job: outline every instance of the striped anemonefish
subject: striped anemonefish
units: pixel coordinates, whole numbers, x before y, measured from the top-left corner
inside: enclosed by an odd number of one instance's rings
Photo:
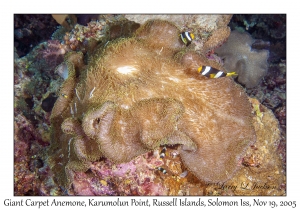
[[[189,32],[182,32],[180,35],[181,40],[183,41],[186,46],[188,46],[190,43],[191,45],[191,43],[194,38],[194,34],[193,34]]]
[[[157,170],[161,171],[164,175],[165,174],[168,172],[163,168],[161,167],[157,167]]]
[[[167,155],[165,154],[167,149],[166,147],[162,147],[164,148],[162,149],[160,154],[160,158],[163,158]]]
[[[217,78],[229,76],[236,76],[238,75],[234,72],[226,73],[222,71],[209,66],[201,66],[198,68],[198,72],[202,74],[202,75],[207,77],[210,78]]]

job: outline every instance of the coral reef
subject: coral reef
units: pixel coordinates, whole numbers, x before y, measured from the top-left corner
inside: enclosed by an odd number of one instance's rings
[[[41,53],[46,62],[47,62],[48,66],[52,66],[52,68],[54,68],[61,63],[64,59],[64,55],[71,50],[70,49],[67,45],[65,45],[61,44],[58,40],[48,40],[47,45],[47,46],[45,49],[41,50]]]
[[[248,88],[255,87],[266,74],[268,69],[268,64],[267,60],[270,53],[266,50],[254,50],[250,48],[255,41],[249,34],[245,33],[241,33],[237,31],[232,31],[227,41],[219,48],[214,51],[224,60],[224,68],[229,72],[235,71],[234,72],[238,73],[238,81],[243,84]]]
[[[93,55],[94,49],[99,45],[105,45],[108,41],[121,37],[131,36],[140,25],[134,22],[127,20],[123,18],[115,20],[110,18],[106,19],[102,15],[98,15],[97,20],[93,20],[84,25],[76,24],[74,26],[71,30],[67,30],[63,27],[61,27],[53,34],[52,39],[48,41],[48,46],[46,50],[44,50],[43,55],[51,54],[57,55],[61,55],[64,49],[64,53],[71,51],[79,51],[88,57]],[[49,45],[49,43],[53,43],[54,45]]]
[[[218,28],[221,27],[227,26],[230,20],[232,15],[192,15],[188,14],[182,15],[134,15],[129,14],[125,15],[126,20],[127,19],[135,22],[141,24],[143,24],[149,20],[158,19],[167,21],[172,23],[176,25],[180,30],[185,31],[185,30],[195,28],[195,30],[204,31],[211,33]]]
[[[269,66],[267,75],[261,80],[259,84],[253,88],[247,89],[247,93],[250,97],[257,98],[262,104],[271,109],[279,121],[281,130],[281,141],[278,148],[279,153],[283,157],[284,167],[285,169],[285,158],[286,154],[285,150],[286,140],[286,34],[286,14],[252,14],[250,15],[244,14],[242,15],[233,15],[233,16],[229,25],[232,30],[247,31],[253,38],[257,39],[256,43],[253,43],[252,48],[269,50],[269,58],[268,60]]]
[[[270,110],[263,106],[256,99],[250,99],[252,106],[252,114],[257,140],[255,144],[247,149],[246,153],[240,161],[241,169],[228,182],[209,183],[200,181],[191,173],[187,171],[180,157],[179,146],[167,146],[164,159],[160,157],[161,147],[145,154],[141,155],[127,163],[115,164],[105,158],[100,161],[92,162],[89,166],[89,170],[85,173],[78,171],[74,173],[73,188],[68,191],[68,195],[174,195],[262,195],[285,195],[285,185],[286,181],[282,165],[282,157],[278,155],[278,144],[280,139],[278,126],[278,122]],[[159,172],[158,167],[165,169],[166,173]]]
[[[157,178],[157,172],[156,168],[163,165],[163,161],[159,157],[159,150],[154,150],[156,151],[144,154],[127,163],[118,164],[114,164],[108,160],[96,162],[90,165],[90,169],[91,173],[75,172],[76,174],[73,184],[74,190],[70,190],[70,194],[83,195],[164,195],[168,194],[168,190],[161,180]]]
[[[282,39],[285,39],[286,33],[286,14],[242,14],[244,15],[239,14],[241,15],[233,15],[233,20],[230,25],[231,28],[234,28],[241,31],[248,31],[254,38],[272,41],[282,41]]]
[[[280,61],[282,62],[271,64],[269,68],[268,73],[265,77],[260,83],[260,85],[254,88],[248,89],[247,92],[249,96],[257,99],[265,106],[272,110],[279,122],[281,133],[281,140],[278,149],[278,151],[283,158],[284,168],[286,163],[285,159],[286,155],[286,114],[286,64],[284,60]]]
[[[15,52],[14,67],[14,146],[15,150],[14,155],[14,195],[54,195],[59,191],[59,187],[55,184],[52,177],[53,175],[48,166],[47,157],[45,150],[49,145],[50,139],[50,113],[54,104],[55,94],[58,90],[62,81],[58,76],[54,74],[54,66],[49,64],[42,55],[41,52],[47,49],[47,43],[43,42],[31,49],[33,50],[25,56],[20,58]],[[32,39],[33,44],[36,39]]]
[[[254,39],[261,39],[270,42],[270,48],[269,46],[270,51],[269,62],[273,63],[274,62],[280,62],[280,59],[286,60],[286,14],[252,14],[250,15],[245,14],[241,15],[233,15],[232,20],[229,25],[232,30],[237,30],[242,32],[246,31],[251,34]]]
[[[30,52],[32,48],[41,42],[46,41],[56,29],[58,25],[55,21],[50,15],[32,14],[14,14],[14,45],[16,49],[18,56],[23,56]]]
[[[95,42],[98,42],[103,37],[104,37],[106,22],[102,20],[100,21],[92,21],[87,24],[87,26],[76,24],[73,29],[69,32],[66,33],[63,38],[64,40],[64,44],[70,49],[74,51],[79,51],[86,52],[88,49],[90,44],[89,41],[91,40]]]
[[[85,172],[90,166],[91,162],[99,159],[101,155],[116,163],[128,162],[137,156],[166,144],[180,144],[179,152],[186,167],[200,179],[209,182],[227,181],[240,168],[239,162],[248,146],[255,142],[255,133],[252,125],[250,104],[242,88],[235,84],[231,78],[222,78],[217,80],[207,79],[197,73],[197,69],[189,64],[204,65],[201,61],[209,62],[197,54],[189,52],[185,55],[175,56],[180,50],[184,50],[185,46],[179,38],[180,31],[171,23],[159,20],[146,22],[136,33],[133,38],[119,39],[106,45],[105,49],[100,49],[85,71],[81,71],[74,61],[79,59],[69,62],[69,76],[63,84],[57,101],[52,111],[51,122],[53,127],[49,161],[59,183],[67,187],[66,182],[73,182],[75,172],[80,171]],[[76,71],[85,73],[79,76],[71,72]],[[168,37],[163,36],[168,32]]]
[[[20,113],[15,113],[14,124],[15,131],[14,136],[14,195],[36,195],[40,194],[40,188],[42,181],[39,176],[39,172],[44,166],[44,161],[39,152],[43,147],[47,145],[42,139],[42,136],[32,123],[28,120]]]
[[[251,47],[257,50],[268,49],[270,53],[268,74],[253,88],[247,88],[246,93],[260,101],[250,99],[252,109],[243,90],[230,79],[226,78],[209,81],[196,73],[199,65],[209,65],[224,71],[223,61],[213,52],[226,41],[230,32],[227,25],[232,15],[89,15],[76,16],[79,24],[68,25],[68,29],[61,27],[53,34],[50,41],[48,32],[57,27],[50,15],[15,15],[15,48],[14,75],[15,116],[14,123],[15,134],[14,189],[15,195],[277,195],[285,195],[286,140],[286,90],[285,41],[285,28],[284,15],[257,15],[233,15],[230,24],[231,28],[248,30],[256,40]],[[226,117],[228,107],[241,92],[247,111],[247,121],[254,139],[248,141],[248,146],[240,142],[236,149],[231,146],[238,142],[224,140],[230,133],[243,132],[239,127],[241,120],[230,127],[236,117],[238,104],[229,111],[231,118]],[[183,31],[188,31],[195,34],[195,38],[187,48],[177,36]],[[41,23],[50,27],[45,30],[35,30]],[[219,167],[211,172],[207,166],[196,167],[208,161],[208,167]],[[45,41],[34,47],[42,34]],[[168,21],[152,21],[158,17]],[[45,56],[50,52],[59,56]],[[273,111],[279,122],[278,123],[269,109]],[[24,57],[19,58],[27,53],[29,49],[33,50]],[[228,102],[220,107],[220,101]],[[218,136],[209,141],[209,136]],[[230,155],[221,152],[232,151]],[[216,172],[222,176],[210,175]],[[28,18],[33,21],[28,24]]]
[[[172,23],[179,28],[180,31],[187,31],[191,32],[195,35],[195,39],[193,40],[192,45],[188,48],[193,49],[199,53],[204,54],[211,54],[214,49],[219,46],[226,41],[230,33],[230,28],[227,26],[232,16],[233,15],[192,15],[188,14],[184,15],[131,15],[129,14],[124,17],[137,23],[142,24],[149,20],[158,19],[168,21]]]
[[[237,174],[228,184],[233,183],[243,183],[245,188],[239,188],[235,193],[239,195],[260,195],[264,194],[269,195],[285,195],[285,180],[282,157],[278,155],[277,156],[280,139],[280,132],[278,122],[271,111],[262,105],[255,99],[251,99],[252,104],[255,114],[254,125],[257,138],[257,142],[252,147],[248,149],[242,163],[243,164],[250,167],[245,167],[240,171]]]

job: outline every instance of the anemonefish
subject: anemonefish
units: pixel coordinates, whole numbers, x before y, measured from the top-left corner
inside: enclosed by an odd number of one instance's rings
[[[189,32],[182,32],[180,35],[181,40],[183,41],[186,46],[188,46],[190,43],[191,45],[191,43],[194,38],[194,34],[193,34]]]
[[[198,72],[202,74],[202,75],[207,77],[210,78],[217,78],[229,76],[236,76],[238,75],[234,72],[226,73],[222,71],[209,66],[201,66],[198,68]]]
[[[163,158],[167,155],[165,153],[167,149],[168,148],[164,147],[163,148],[160,154],[160,158]]]
[[[166,175],[167,171],[161,167],[157,167],[157,170],[161,171],[164,175],[165,173]]]

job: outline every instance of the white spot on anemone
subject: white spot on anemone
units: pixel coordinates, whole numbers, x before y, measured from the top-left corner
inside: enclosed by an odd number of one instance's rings
[[[169,80],[173,81],[177,83],[180,81],[178,78],[174,77],[169,77]]]
[[[129,74],[137,70],[134,66],[121,66],[123,67],[118,67],[117,70],[119,73],[124,74]]]

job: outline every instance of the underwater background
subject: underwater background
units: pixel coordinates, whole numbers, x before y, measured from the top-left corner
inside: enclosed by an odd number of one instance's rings
[[[178,154],[177,146],[167,146],[166,151],[166,158],[160,158],[164,146],[146,153],[127,163],[115,164],[104,158],[98,161],[93,162],[93,166],[86,171],[76,173],[72,187],[68,189],[58,183],[55,173],[51,169],[55,163],[49,157],[49,150],[51,142],[51,113],[56,101],[60,97],[59,93],[61,86],[68,75],[62,65],[67,54],[71,52],[82,52],[84,64],[93,58],[93,52],[118,38],[131,36],[148,19],[162,19],[175,22],[184,19],[178,15],[163,15],[152,17],[156,15],[104,15],[92,14],[64,15],[30,14],[14,14],[14,195],[286,195],[286,14],[236,14],[227,16],[199,15],[199,22],[195,22],[196,18],[182,23],[182,29],[194,32],[196,37],[191,46],[197,51],[203,50],[203,43],[207,42],[214,32],[220,28],[215,21],[221,19],[228,22],[234,42],[230,44],[230,36],[228,40],[228,47],[222,50],[227,40],[219,43],[218,48],[206,49],[205,55],[207,59],[216,60],[223,66],[234,64],[237,72],[241,64],[247,72],[238,72],[241,79],[242,75],[246,80],[235,78],[235,82],[241,85],[252,101],[253,112],[259,123],[269,129],[270,133],[261,133],[264,137],[274,135],[268,143],[258,142],[247,152],[241,161],[242,169],[230,180],[224,183],[207,184],[186,170]],[[234,188],[242,183],[247,184],[252,180],[247,192]],[[231,51],[243,54],[244,61],[242,64]],[[261,52],[267,52],[268,56],[262,56]],[[165,174],[165,169],[171,172]],[[239,34],[244,34],[240,39]]]

